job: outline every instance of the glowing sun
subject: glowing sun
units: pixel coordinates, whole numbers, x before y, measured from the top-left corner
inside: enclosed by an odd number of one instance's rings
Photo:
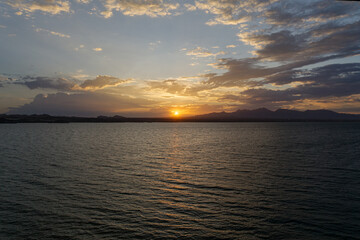
[[[180,115],[180,111],[176,110],[172,111],[170,112],[172,112],[172,116],[175,117],[179,117]]]

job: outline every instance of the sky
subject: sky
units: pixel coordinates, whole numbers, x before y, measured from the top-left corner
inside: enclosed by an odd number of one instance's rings
[[[360,113],[360,2],[352,1],[317,0],[193,0],[100,0],[0,0],[0,113],[13,114],[44,114],[74,116],[122,115],[128,117],[168,117],[177,112],[182,116],[186,116],[241,109],[254,109],[264,107],[273,110],[281,108],[301,110],[314,109],[326,109],[347,113]]]

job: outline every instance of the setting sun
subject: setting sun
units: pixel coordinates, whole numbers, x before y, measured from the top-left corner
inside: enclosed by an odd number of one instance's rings
[[[171,111],[171,115],[174,117],[179,117],[180,115],[180,111],[176,110],[172,110],[174,111]]]

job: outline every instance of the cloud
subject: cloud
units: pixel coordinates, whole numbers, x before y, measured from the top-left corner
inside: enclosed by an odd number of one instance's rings
[[[131,0],[105,0],[104,6],[106,10],[101,13],[105,18],[109,18],[113,15],[113,11],[118,11],[122,12],[122,14],[130,16],[142,15],[146,15],[152,17],[157,17],[162,16],[171,15],[171,11],[177,9],[180,5],[177,3],[164,2],[163,0],[139,0],[135,1]]]
[[[65,34],[49,30],[41,28],[35,28],[35,31],[38,32],[45,32],[50,34],[56,36],[64,38],[70,38],[70,35]]]
[[[319,1],[293,1],[292,5],[281,1],[276,2],[270,6],[267,10],[265,14],[266,20],[267,23],[280,26],[287,26],[291,25],[302,26],[307,23],[311,27],[309,23],[318,24],[332,20],[337,20],[348,16],[355,12],[359,12],[358,10],[354,9],[355,5],[353,3],[349,3],[337,1],[326,1],[323,0]],[[306,11],[299,11],[299,9],[306,9]]]
[[[294,1],[290,4],[285,1],[259,0],[245,1],[223,0],[203,0],[194,2],[197,9],[203,10],[216,16],[207,24],[222,24],[226,25],[233,24],[240,25],[239,40],[255,48],[254,55],[258,57],[260,61],[296,61],[333,54],[350,55],[359,53],[360,40],[358,37],[360,33],[360,10],[357,3],[321,0],[315,1]],[[243,27],[244,22],[252,27]]]
[[[99,75],[95,79],[91,79],[85,80],[81,85],[77,84],[72,80],[64,78],[39,77],[33,77],[27,76],[21,79],[23,80],[15,83],[15,84],[24,85],[31,89],[51,89],[70,92],[71,91],[82,91],[86,90],[86,91],[90,90],[92,91],[102,89],[108,87],[113,87],[123,83],[128,82],[128,80],[123,80],[115,77],[109,76],[103,76]]]
[[[8,77],[7,77],[0,75],[0,82],[5,82],[9,80]]]
[[[59,78],[39,77],[32,77],[28,76],[21,79],[25,81],[21,82],[17,82],[16,84],[24,85],[28,87],[30,89],[53,89],[57,90],[68,91],[72,90],[75,86],[75,83],[72,82],[64,78]]]
[[[189,50],[186,54],[186,55],[198,57],[204,58],[205,57],[215,57],[219,55],[222,55],[227,54],[223,51],[220,51],[216,53],[212,53],[207,50],[207,49],[199,47],[196,48],[191,50]]]
[[[58,116],[87,116],[110,115],[121,114],[122,112],[141,111],[147,111],[145,109],[150,104],[154,104],[153,101],[137,98],[132,98],[120,95],[116,95],[94,92],[86,92],[82,93],[70,94],[62,93],[50,94],[46,95],[40,94],[35,97],[32,102],[19,107],[10,109],[9,114],[48,114]]]
[[[81,49],[85,47],[86,46],[82,44],[80,45],[79,46],[79,47],[74,48],[75,51],[79,51]]]
[[[97,48],[93,48],[93,51],[99,52],[103,50],[102,48],[98,47]]]
[[[215,25],[219,24],[228,25],[238,25],[249,24],[254,25],[258,30],[258,23],[274,25],[277,28],[288,27],[293,25],[303,27],[306,22],[308,26],[319,23],[331,20],[336,20],[347,17],[351,15],[357,15],[359,12],[356,3],[343,2],[330,0],[321,0],[313,1],[293,0],[290,5],[287,1],[269,0],[255,0],[247,1],[225,0],[197,0],[194,5],[187,5],[187,9],[192,11],[198,9],[214,15],[214,18],[207,22],[208,25]]]
[[[187,84],[180,83],[176,80],[166,80],[162,81],[150,81],[146,83],[150,86],[150,89],[156,89],[161,90],[168,93],[181,95],[182,94],[183,94],[187,86],[185,85]]]
[[[196,6],[191,4],[185,3],[184,5],[188,11],[195,11],[196,10]]]
[[[287,78],[289,83],[296,82],[302,82],[302,84],[288,90],[300,95],[305,98],[337,97],[347,96],[360,93],[360,63],[351,63],[349,64],[334,64],[309,70],[304,70],[292,71]],[[278,78],[275,77],[268,79],[268,82],[277,83]]]
[[[150,42],[149,45],[149,49],[151,50],[155,50],[162,42],[159,40],[155,42]]]
[[[93,90],[105,88],[111,86],[116,86],[123,83],[128,82],[128,80],[123,80],[115,77],[109,76],[102,76],[100,75],[95,78],[96,79],[89,80],[85,80],[79,87],[83,89],[89,90]]]
[[[63,12],[70,12],[70,5],[69,1],[59,0],[34,0],[30,1],[26,0],[10,0],[6,3],[15,9],[19,10],[19,13],[32,13],[36,11],[45,12],[43,13],[51,14],[56,15],[54,14],[59,14]]]
[[[270,84],[271,80],[277,78],[275,85],[286,84],[289,80],[288,75],[300,68],[304,68],[314,64],[360,54],[360,9],[353,3],[320,0],[316,1],[295,1],[290,4],[283,1],[264,1],[260,0],[246,1],[220,0],[195,1],[197,9],[207,11],[215,16],[211,21],[217,24],[235,24],[237,20],[244,19],[244,15],[256,21],[245,22],[253,27],[240,27],[239,40],[254,47],[253,57],[240,59],[221,59],[212,66],[216,68],[226,70],[226,73],[210,75],[204,84],[213,89],[221,87],[246,87],[250,88],[259,87]],[[308,71],[317,71],[315,68]],[[257,22],[263,22],[259,26]],[[345,67],[340,69],[346,71]]]
[[[221,69],[227,69],[227,72],[220,75],[215,74],[209,75],[208,79],[206,83],[211,85],[215,88],[216,87],[225,86],[229,87],[236,86],[255,86],[260,84],[252,79],[261,78],[275,73],[282,70],[284,68],[282,67],[267,68],[257,64],[258,62],[256,58],[250,58],[246,59],[220,59],[218,63],[214,66]]]
[[[228,0],[202,0],[198,1],[195,1],[195,5],[196,9],[203,10],[216,16],[205,24],[212,25],[216,25],[220,24],[227,25],[237,25],[245,23],[251,21],[252,17],[252,13],[257,11],[261,11],[268,5],[273,1],[261,0],[244,1]]]
[[[240,40],[257,48],[254,52],[258,58],[274,61],[297,61],[321,56],[330,55],[337,57],[337,55],[341,55],[352,56],[360,53],[359,47],[360,45],[360,21],[358,21],[353,23],[345,25],[341,25],[333,23],[324,24],[314,28],[304,33],[297,34],[288,30],[284,30],[277,32],[269,33],[239,34]]]
[[[226,48],[235,48],[237,46],[233,45],[227,45]]]
[[[349,64],[334,64],[312,69],[294,70],[275,75],[267,79],[262,84],[274,84],[279,85],[288,84],[288,87],[284,89],[254,88],[245,90],[236,95],[230,94],[222,96],[219,100],[222,101],[228,101],[241,102],[253,106],[275,106],[279,107],[296,103],[300,101],[318,101],[322,99],[339,98],[343,98],[360,94],[360,63],[351,63]]]
[[[78,3],[87,4],[91,2],[91,0],[76,0]]]

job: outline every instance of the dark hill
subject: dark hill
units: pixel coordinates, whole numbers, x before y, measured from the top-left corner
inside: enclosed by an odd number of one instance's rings
[[[283,109],[279,109],[275,111],[270,110],[265,108],[258,108],[260,109],[248,110],[238,110],[234,112],[226,113],[227,112],[212,113],[191,117],[191,119],[202,120],[208,119],[209,120],[280,120],[284,121],[289,120],[328,120],[332,121],[341,120],[360,120],[360,115],[338,113],[333,111],[327,110],[310,110],[302,111]]]

